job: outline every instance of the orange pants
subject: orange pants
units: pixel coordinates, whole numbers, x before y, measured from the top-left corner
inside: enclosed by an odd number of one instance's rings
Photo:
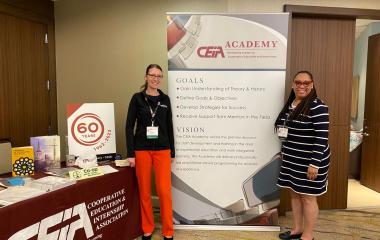
[[[144,233],[152,233],[154,230],[154,221],[151,197],[151,178],[152,164],[155,172],[155,184],[159,199],[162,225],[162,234],[165,236],[172,236],[174,231],[173,228],[172,205],[171,184],[171,163],[170,150],[140,150],[135,152],[136,173],[138,181],[140,200],[140,204],[142,220],[142,229]]]

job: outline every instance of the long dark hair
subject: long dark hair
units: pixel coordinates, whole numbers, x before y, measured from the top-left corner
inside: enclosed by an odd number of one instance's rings
[[[160,65],[156,64],[152,64],[148,65],[146,69],[146,73],[145,76],[148,75],[150,69],[154,68],[159,69],[162,73],[162,67],[161,69]],[[148,85],[146,80],[145,83],[139,88],[143,91],[145,91],[146,90]]]
[[[308,95],[303,99],[301,101],[297,106],[290,114],[290,115],[287,120],[301,120],[305,117],[304,116],[309,114],[310,110],[311,103],[317,98],[317,94],[315,86],[313,86],[313,87]],[[287,101],[278,116],[276,120],[275,125],[286,112],[288,111],[289,107],[292,103],[296,97],[294,91],[295,90],[292,90],[289,96]],[[292,82],[294,80],[298,74],[307,74],[314,83],[313,76],[309,71],[303,70],[298,72],[294,75]]]

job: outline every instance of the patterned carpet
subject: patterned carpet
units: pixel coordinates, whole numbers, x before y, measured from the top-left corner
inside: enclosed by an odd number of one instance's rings
[[[337,210],[320,211],[319,218],[315,230],[315,239],[318,240],[369,240],[380,240],[380,208],[363,208],[365,209]],[[174,238],[178,240],[204,240],[208,239],[219,240],[277,240],[279,232],[262,232],[240,231],[210,231],[188,230],[175,230],[175,234]],[[291,213],[286,214],[288,215],[279,218],[279,223],[283,230],[291,227],[292,223]],[[161,229],[158,223],[153,239],[162,239],[160,233]]]

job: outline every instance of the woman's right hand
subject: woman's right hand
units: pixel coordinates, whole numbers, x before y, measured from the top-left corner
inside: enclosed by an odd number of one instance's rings
[[[129,160],[130,166],[131,167],[135,167],[135,158],[127,158],[128,162]]]

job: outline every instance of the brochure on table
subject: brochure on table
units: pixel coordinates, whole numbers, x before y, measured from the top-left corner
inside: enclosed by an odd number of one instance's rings
[[[54,168],[59,168],[61,164],[60,157],[61,153],[60,152],[60,137],[56,135],[52,136],[36,136],[30,138],[30,143],[34,150],[34,157],[35,167],[36,171],[43,171]]]

